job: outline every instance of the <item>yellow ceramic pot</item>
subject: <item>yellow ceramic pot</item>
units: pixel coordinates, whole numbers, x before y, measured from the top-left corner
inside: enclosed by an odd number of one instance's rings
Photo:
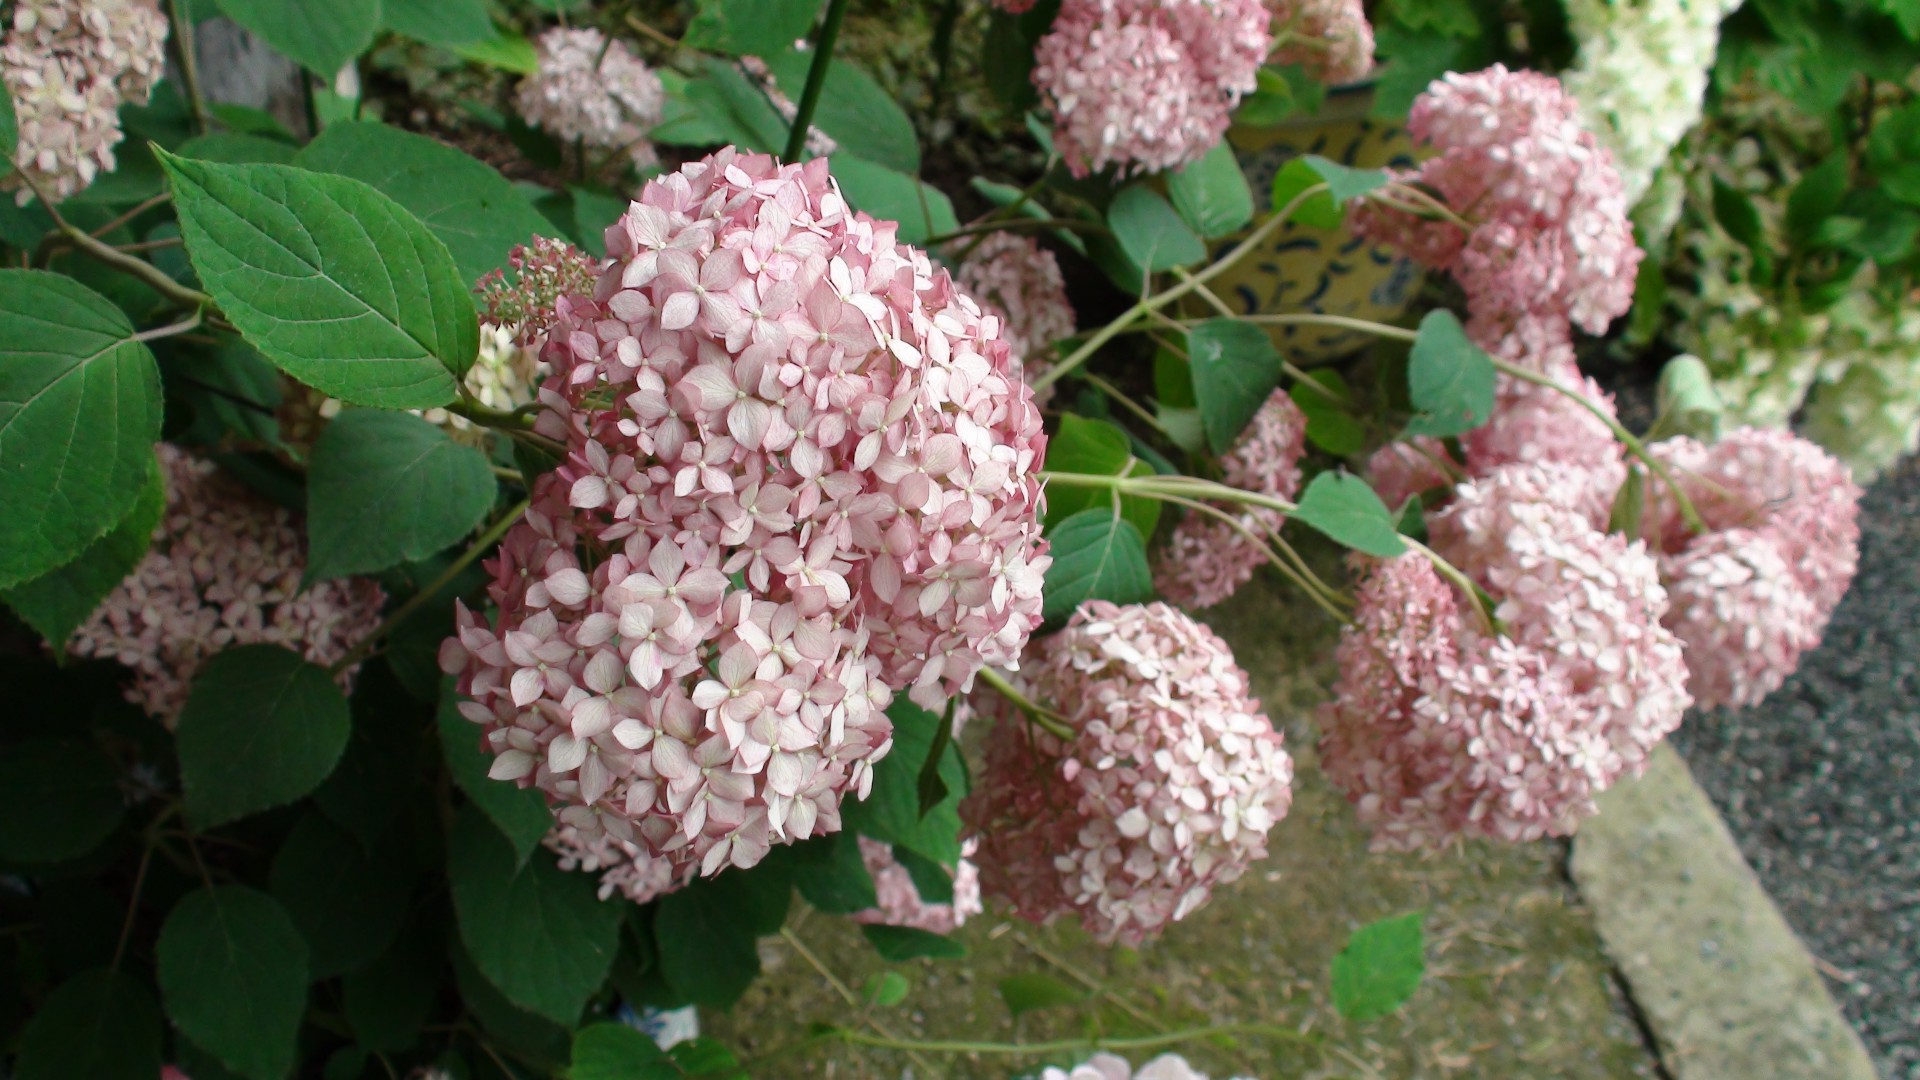
[[[1401,315],[1421,284],[1420,268],[1388,246],[1370,244],[1345,232],[1288,223],[1214,282],[1214,288],[1227,303],[1245,314],[1321,313],[1388,322]],[[1415,163],[1414,144],[1401,123],[1368,117],[1373,95],[1369,85],[1332,89],[1317,115],[1266,127],[1235,126],[1227,135],[1254,192],[1261,221],[1272,209],[1269,203],[1273,177],[1289,159],[1314,153],[1349,166],[1411,168]],[[1324,363],[1365,346],[1371,338],[1355,332],[1303,326],[1269,326],[1275,344],[1296,364]],[[1216,256],[1232,245],[1229,241],[1214,252]],[[1189,308],[1189,314],[1205,314],[1203,309]]]

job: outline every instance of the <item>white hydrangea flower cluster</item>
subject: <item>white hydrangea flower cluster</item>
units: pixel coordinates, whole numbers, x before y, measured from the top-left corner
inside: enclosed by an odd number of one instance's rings
[[[1581,45],[1576,67],[1562,76],[1563,84],[1578,101],[1583,122],[1613,154],[1631,204],[1647,192],[1656,170],[1702,115],[1704,90],[1716,55],[1720,22],[1738,8],[1742,0],[1567,0],[1566,7],[1571,33]]]
[[[124,102],[145,103],[164,70],[168,24],[156,0],[21,0],[12,10],[11,26],[0,49],[0,73],[16,114],[18,136],[14,165],[58,202],[88,187],[98,175],[116,168],[115,148],[124,138],[117,111]],[[21,206],[32,199],[32,192],[22,184],[15,195]]]
[[[1679,347],[1708,363],[1730,424],[1783,428],[1801,413],[1807,434],[1848,464],[1859,482],[1866,483],[1904,456],[1920,450],[1920,306],[1892,300],[1871,287],[1871,267],[1851,293],[1821,312],[1805,312],[1748,282],[1750,262],[1747,252],[1710,221],[1710,178],[1715,168],[1747,190],[1764,223],[1776,222],[1790,184],[1755,175],[1745,162],[1760,149],[1745,139],[1698,173],[1685,240],[1685,261],[1697,290],[1676,297],[1672,332]],[[1760,183],[1779,186],[1777,191],[1752,191]]]

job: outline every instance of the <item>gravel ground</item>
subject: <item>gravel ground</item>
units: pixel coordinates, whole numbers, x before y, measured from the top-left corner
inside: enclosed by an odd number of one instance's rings
[[[1674,738],[1700,783],[1716,801],[1751,864],[1788,919],[1821,962],[1833,990],[1890,1079],[1920,1080],[1920,787],[1920,558],[1920,459],[1911,459],[1870,489],[1863,504],[1861,568],[1819,647],[1782,689],[1754,709],[1692,716]]]

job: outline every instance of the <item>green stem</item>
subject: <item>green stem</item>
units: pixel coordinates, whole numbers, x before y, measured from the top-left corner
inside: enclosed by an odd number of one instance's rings
[[[1650,454],[1643,442],[1603,408],[1576,389],[1544,375],[1495,357],[1492,361],[1496,369],[1512,377],[1550,389],[1567,396],[1598,418],[1629,451],[1647,464],[1651,472],[1669,488],[1684,519],[1695,534],[1705,534],[1709,529],[1691,500],[1680,487],[1665,463]]]
[[[54,222],[57,229],[74,247],[103,263],[139,279],[160,294],[187,308],[213,308],[215,302],[210,295],[183,285],[150,263],[123,253],[68,221],[59,211],[55,204],[26,170],[15,170],[20,178],[32,191]],[[50,254],[49,245],[42,243],[42,254]],[[43,259],[36,258],[36,264],[43,264]]]
[[[815,44],[816,53],[810,64],[806,83],[793,120],[784,156],[787,161],[799,161],[805,146],[811,122],[819,101],[849,0],[831,0]]]
[[[1319,606],[1338,621],[1345,623],[1347,616],[1331,601],[1336,595],[1314,576],[1302,572],[1304,566],[1297,568],[1281,558],[1276,549],[1259,536],[1244,522],[1235,516],[1199,500],[1169,495],[1160,497],[1162,501],[1213,517],[1228,525],[1256,547],[1269,563],[1300,588]]]
[[[1496,636],[1503,636],[1504,630],[1488,605],[1482,590],[1460,570],[1424,544],[1410,537],[1402,536],[1403,542],[1427,559],[1439,573],[1463,592],[1487,629]]]
[[[1084,377],[1088,383],[1094,386],[1154,430],[1172,440],[1172,435],[1150,411],[1103,378],[1088,372]]]
[[[1241,316],[1242,321],[1264,325],[1296,325],[1319,326],[1352,330],[1371,334],[1378,337],[1411,342],[1417,339],[1417,331],[1372,321],[1342,316],[1311,313],[1290,313],[1286,314],[1261,314]]]
[[[498,519],[437,577],[402,604],[331,666],[330,673],[338,676],[365,657],[377,642],[392,631],[449,584],[463,571],[492,547],[529,508],[531,499],[524,499]]]
[[[199,80],[194,35],[194,25],[189,13],[184,10],[181,0],[168,0],[173,41],[177,50],[183,85],[196,131],[203,134],[208,130],[208,111]]]
[[[172,195],[166,191],[143,201],[104,224],[92,230],[90,235],[103,239],[108,234],[133,220],[142,214],[170,200]]]
[[[1157,498],[1166,495],[1221,502],[1243,503],[1277,510],[1290,515],[1297,512],[1298,506],[1290,501],[1198,478],[1182,476],[1149,476],[1127,477],[1122,476],[1041,471],[1037,476],[1045,483],[1076,487],[1116,488],[1121,494],[1134,494]]]
[[[1077,740],[1077,734],[1064,717],[1031,701],[996,670],[990,667],[982,667],[977,676],[979,681],[992,688],[1017,709],[1049,733],[1066,742]]]
[[[1096,333],[1059,363],[1036,378],[1033,387],[1037,392],[1081,365],[1101,347],[1127,329],[1141,316],[1153,312],[1186,295],[1232,267],[1239,260],[1256,249],[1284,224],[1305,200],[1326,190],[1326,183],[1318,183],[1296,194],[1291,201],[1270,217],[1224,256],[1197,274],[1188,277],[1160,293],[1145,297]]]

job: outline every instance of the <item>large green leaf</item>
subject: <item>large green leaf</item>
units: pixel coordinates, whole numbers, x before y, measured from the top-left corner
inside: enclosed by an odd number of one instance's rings
[[[99,605],[144,558],[165,509],[165,486],[156,461],[150,467],[149,479],[126,518],[98,540],[86,547],[77,559],[49,573],[0,594],[2,601],[44,637],[58,659],[64,659],[66,646],[74,631],[87,620]]]
[[[1336,205],[1342,205],[1349,199],[1361,196],[1385,186],[1392,179],[1387,170],[1377,168],[1364,169],[1347,166],[1318,155],[1309,154],[1303,159],[1308,167],[1316,173],[1328,184],[1329,194]]]
[[[1406,428],[1412,434],[1445,437],[1463,434],[1489,421],[1495,402],[1496,367],[1486,352],[1470,341],[1456,316],[1445,309],[1434,309],[1423,318],[1409,356],[1408,369],[1409,396],[1416,413]]]
[[[1206,247],[1202,241],[1165,199],[1144,183],[1136,183],[1122,190],[1114,198],[1107,212],[1108,224],[1121,249],[1136,267],[1143,272],[1165,271],[1195,263],[1206,257]]]
[[[922,161],[914,124],[897,102],[863,67],[837,55],[828,69],[812,123],[836,142],[842,152],[909,175],[918,172]],[[789,49],[764,57],[781,90],[795,102],[801,98],[815,52]]]
[[[348,703],[327,672],[281,646],[260,644],[231,648],[210,659],[195,677],[176,732],[186,813],[195,827],[205,829],[295,800],[318,788],[338,762],[351,735]]]
[[[1269,336],[1257,325],[1223,317],[1212,319],[1188,330],[1187,338],[1193,388],[1208,442],[1216,454],[1228,451],[1280,381],[1280,357]]]
[[[466,537],[485,518],[495,499],[496,483],[486,456],[477,449],[456,443],[440,428],[408,413],[350,409],[337,416],[315,444],[308,472],[308,518],[309,552],[306,578],[311,581],[378,571],[431,555]]]
[[[941,751],[937,771],[948,792],[944,800],[923,814],[920,803],[919,779],[937,742],[943,717],[919,707],[902,695],[887,709],[894,726],[894,748],[874,768],[874,781],[867,799],[843,803],[842,814],[846,829],[889,843],[946,867],[956,867],[960,856],[960,822],[958,806],[967,789],[965,765],[956,747],[949,740]]]
[[[946,194],[911,175],[843,153],[837,153],[831,157],[831,169],[850,205],[877,218],[899,222],[898,239],[908,244],[924,244],[932,237],[958,230],[959,224],[950,200]]]
[[[384,28],[431,44],[454,48],[491,40],[497,37],[486,0],[380,0]]]
[[[747,871],[730,869],[713,878],[702,878],[662,898],[654,923],[655,946],[663,974],[670,985],[695,1003],[716,1008],[728,1008],[746,991],[760,971],[756,937],[776,933],[784,922],[791,896],[791,877],[784,860],[767,860]]]
[[[949,937],[914,927],[883,925],[865,925],[860,928],[868,941],[885,960],[899,962],[921,958],[948,959],[962,959],[968,954],[964,944]]]
[[[1276,174],[1271,187],[1270,208],[1274,214],[1285,210],[1304,192],[1324,182],[1322,177],[1304,158],[1290,159]],[[1329,192],[1321,191],[1300,201],[1289,216],[1293,222],[1309,227],[1327,229],[1338,228],[1343,218],[1342,211]]]
[[[743,148],[772,153],[782,151],[790,127],[760,89],[735,64],[709,56],[700,75],[690,79],[662,78],[668,93],[662,122],[650,133],[653,140],[667,145],[701,146],[735,144]]]
[[[192,1041],[233,1071],[252,1080],[283,1080],[295,1064],[297,1034],[308,996],[307,945],[280,905],[269,895],[237,884],[198,889],[186,895],[173,908],[162,927],[156,948],[158,978],[168,1018]]]
[[[448,871],[461,938],[479,972],[515,1006],[569,1027],[577,1022],[587,1002],[607,976],[617,950],[623,904],[599,900],[594,876],[560,870],[550,855],[540,854],[517,866],[513,848],[477,809],[469,807],[459,814],[448,842]]]
[[[350,403],[392,408],[423,408],[444,404],[454,398],[454,375],[464,373],[478,351],[478,324],[468,289],[444,243],[396,202],[362,181],[275,165],[221,165],[178,158],[162,152],[193,267],[230,320],[263,355],[297,379]]]
[[[1125,476],[1139,474],[1128,433],[1111,423],[1070,413],[1062,415],[1059,431],[1049,440],[1045,468],[1057,472],[1110,476]],[[1096,506],[1113,506],[1113,492],[1099,488],[1058,485],[1049,489],[1046,509],[1048,523],[1058,523],[1078,512]],[[1161,505],[1159,500],[1138,496],[1121,496],[1119,503],[1122,515],[1132,522],[1143,536],[1150,536],[1158,521]]]
[[[390,949],[372,964],[341,979],[342,1008],[358,1044],[377,1052],[398,1053],[414,1045],[432,1011],[447,966],[442,908],[420,908],[408,921]]]
[[[306,169],[347,176],[368,183],[417,217],[446,245],[464,281],[470,285],[490,270],[506,266],[511,248],[554,231],[525,195],[490,166],[461,151],[432,139],[376,122],[349,122],[332,124],[299,153],[295,163]]]
[[[1174,206],[1184,220],[1203,237],[1214,238],[1235,232],[1250,223],[1254,210],[1251,190],[1230,144],[1223,140],[1200,159],[1168,174],[1167,185]]]
[[[569,1080],[679,1080],[684,1074],[669,1055],[658,1046],[648,1034],[622,1023],[600,1022],[580,1029],[573,1038]]]
[[[40,271],[0,269],[0,509],[0,589],[31,580],[66,563],[127,516],[149,477],[162,417],[161,386],[153,357],[119,307],[69,277]]]
[[[822,0],[698,0],[697,11],[687,30],[685,43],[699,49],[736,55],[773,56],[790,47],[798,39],[808,37]]]
[[[1339,458],[1359,453],[1366,445],[1366,430],[1351,412],[1352,395],[1345,381],[1336,369],[1323,368],[1306,372],[1306,378],[1295,383],[1288,395],[1306,418],[1306,438],[1315,446]]]
[[[996,985],[996,991],[1012,1014],[1016,1017],[1027,1012],[1080,1004],[1087,1000],[1088,992],[1067,984],[1055,976],[1044,972],[1025,972],[1002,978]]]
[[[1424,912],[1418,911],[1370,923],[1356,931],[1332,963],[1332,995],[1337,1010],[1350,1021],[1365,1021],[1384,1016],[1399,1008],[1417,990],[1424,971]]]
[[[1300,499],[1295,517],[1339,543],[1364,553],[1381,557],[1395,556],[1408,549],[1396,529],[1391,512],[1363,479],[1346,473],[1324,472],[1314,478]]]
[[[791,850],[794,883],[800,893],[814,908],[829,914],[852,914],[877,906],[877,896],[873,879],[864,862],[856,834],[845,830],[814,837],[793,846]]]
[[[128,975],[96,968],[69,979],[48,996],[22,1034],[12,1075],[15,1080],[152,1080],[162,1067],[162,1021],[151,991]]]
[[[52,862],[81,857],[94,849],[114,831],[125,809],[117,784],[118,774],[112,762],[96,746],[75,740],[38,739],[9,746],[0,754],[0,859],[24,862]]]
[[[494,759],[480,745],[480,729],[458,712],[459,698],[448,679],[442,690],[437,719],[443,751],[452,780],[508,840],[513,851],[515,868],[524,864],[541,839],[553,827],[554,817],[539,789],[518,787],[513,783],[490,778],[487,773]]]
[[[0,176],[4,176],[11,172],[13,156],[17,147],[18,137],[17,119],[10,94],[6,86],[0,82]]]
[[[1075,514],[1048,531],[1053,561],[1045,575],[1043,613],[1048,621],[1066,617],[1088,599],[1102,599],[1124,604],[1149,601],[1153,595],[1152,576],[1148,566],[1143,539],[1137,527],[1108,507],[1093,507]]]
[[[257,34],[266,43],[320,77],[329,80],[370,45],[380,25],[381,0],[217,0],[221,8],[231,19]]]
[[[271,865],[269,886],[309,945],[310,976],[317,980],[361,968],[383,954],[395,939],[406,916],[412,877],[407,861],[404,834],[392,835],[370,852],[349,833],[316,811],[304,814],[284,840]]]

